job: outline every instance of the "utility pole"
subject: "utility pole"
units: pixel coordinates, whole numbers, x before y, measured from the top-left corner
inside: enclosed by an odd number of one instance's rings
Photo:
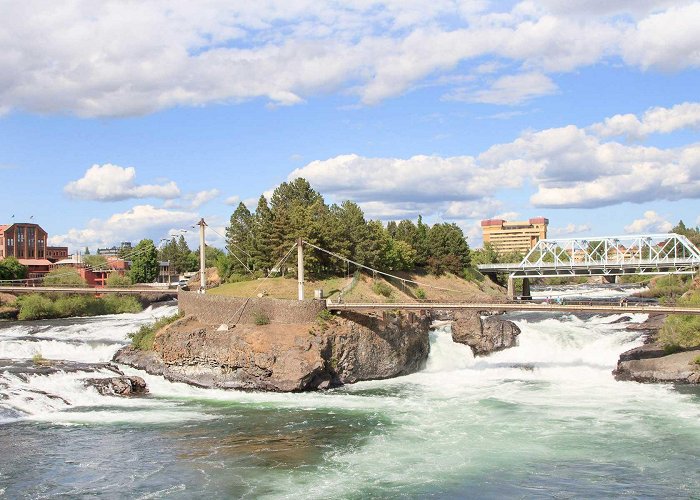
[[[303,242],[302,238],[298,238],[297,241],[298,272],[298,300],[303,302],[304,298],[304,271],[303,248]]]
[[[200,286],[199,293],[205,293],[206,287],[206,279],[205,256],[205,250],[206,246],[205,241],[205,230],[206,224],[203,218],[197,223],[200,227]]]

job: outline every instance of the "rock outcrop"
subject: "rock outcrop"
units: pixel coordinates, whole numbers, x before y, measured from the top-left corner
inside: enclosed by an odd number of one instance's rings
[[[205,324],[193,316],[186,317],[158,332],[154,342],[154,351],[144,352],[127,347],[117,353],[114,360],[173,380],[204,387],[292,392],[324,388],[364,380],[386,378],[418,371],[426,361],[429,350],[428,336],[429,318],[402,314],[369,315],[349,313],[313,323],[256,325],[240,324],[228,330],[221,330],[215,325]]]
[[[102,395],[127,397],[144,395],[148,392],[145,381],[141,377],[135,376],[122,376],[120,377],[96,378],[89,378],[84,380],[85,386],[93,387]]]
[[[612,373],[617,380],[628,380],[640,382],[666,382],[700,384],[700,365],[695,362],[700,356],[700,350],[685,351],[672,354],[667,354],[658,344],[647,344],[621,354],[617,367]]]
[[[487,355],[491,353],[515,346],[520,330],[513,322],[503,319],[500,315],[474,311],[456,311],[453,316],[452,331],[453,341],[467,345],[472,348],[475,356]]]

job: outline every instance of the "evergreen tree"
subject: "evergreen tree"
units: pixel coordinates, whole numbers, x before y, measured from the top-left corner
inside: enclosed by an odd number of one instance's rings
[[[254,268],[262,270],[266,276],[274,264],[273,260],[273,251],[272,230],[273,216],[265,196],[261,194],[253,219],[252,229],[253,233],[253,242],[251,254]]]

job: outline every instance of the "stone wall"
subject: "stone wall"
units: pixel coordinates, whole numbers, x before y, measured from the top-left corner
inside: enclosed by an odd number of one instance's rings
[[[271,324],[291,324],[310,323],[316,320],[319,312],[326,308],[325,301],[319,300],[309,300],[301,301],[266,298],[242,298],[226,296],[201,294],[194,292],[180,292],[178,298],[179,311],[187,315],[194,315],[200,322],[214,325],[227,324],[256,324],[256,318],[266,316]]]

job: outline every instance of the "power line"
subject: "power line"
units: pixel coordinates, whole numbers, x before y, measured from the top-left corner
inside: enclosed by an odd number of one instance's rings
[[[303,243],[318,250],[357,266],[371,271],[375,273],[399,280],[405,283],[408,282],[438,290],[459,293],[463,293],[457,290],[435,286],[430,284],[404,278],[384,272],[377,270],[333,252],[322,248],[306,241],[303,241]]]

